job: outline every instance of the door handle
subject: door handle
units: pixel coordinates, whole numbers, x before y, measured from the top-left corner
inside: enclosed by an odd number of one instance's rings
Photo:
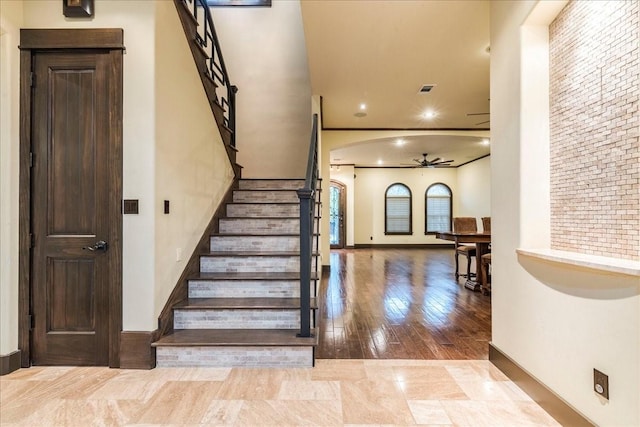
[[[84,250],[95,251],[107,251],[108,247],[108,243],[105,240],[101,240],[97,242],[94,245],[81,248]]]

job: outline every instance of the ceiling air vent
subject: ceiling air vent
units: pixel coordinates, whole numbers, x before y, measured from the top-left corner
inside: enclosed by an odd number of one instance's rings
[[[428,84],[421,86],[420,90],[419,88],[419,93],[428,93],[437,85],[433,84]]]

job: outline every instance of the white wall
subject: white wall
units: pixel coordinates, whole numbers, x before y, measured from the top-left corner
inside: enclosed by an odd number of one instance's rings
[[[155,169],[155,200],[153,208],[155,215],[155,296],[154,313],[156,317],[160,313],[209,221],[233,180],[233,172],[201,82],[174,4],[168,1],[157,1],[156,6],[155,37],[155,122],[156,146]],[[164,214],[163,206],[164,200],[170,201],[170,214]],[[125,301],[125,304],[136,304],[136,301]]]
[[[274,0],[270,8],[212,8],[213,16],[231,82],[239,87],[237,98],[237,131],[238,163],[243,166],[242,178],[302,178],[305,174],[311,127],[311,91],[300,5],[299,0]]]
[[[19,52],[19,30],[23,25],[22,3],[13,1],[0,1],[0,150],[0,355],[6,355],[16,350],[18,343],[18,226],[19,133],[19,75],[20,71]]]
[[[458,191],[456,197],[458,204],[458,209],[454,216],[467,216],[476,217],[478,224],[478,230],[482,230],[481,217],[491,217],[491,157],[489,156],[457,168],[457,177]]]
[[[544,72],[530,72],[529,66],[544,60],[546,37],[543,21],[523,29],[522,24],[535,6],[552,7],[554,2],[506,1],[491,3],[491,21],[492,207],[492,250],[493,256],[492,309],[492,339],[494,345],[580,412],[598,425],[635,426],[640,424],[640,280],[635,276],[616,275],[517,256],[516,248],[543,248],[549,246],[548,178],[548,160],[535,155],[543,150],[549,132],[544,119],[544,102],[533,111],[531,106],[545,89]],[[612,398],[605,402],[593,392],[593,371],[594,367],[608,375]]]

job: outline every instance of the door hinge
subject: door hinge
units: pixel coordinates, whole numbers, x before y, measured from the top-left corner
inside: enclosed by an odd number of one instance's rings
[[[33,233],[29,233],[29,246],[30,248],[34,248],[35,244],[35,237]]]
[[[28,315],[27,317],[29,328],[30,331],[34,330],[35,326],[34,316],[32,315]]]
[[[34,72],[31,72],[30,75],[30,86],[33,87],[35,86],[36,80],[36,76]]]
[[[29,167],[33,167],[34,156],[33,152],[30,152],[29,155]]]

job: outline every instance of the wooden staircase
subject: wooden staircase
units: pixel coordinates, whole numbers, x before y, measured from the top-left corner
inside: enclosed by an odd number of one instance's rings
[[[242,167],[236,163],[237,151],[235,144],[235,98],[238,88],[230,83],[229,79],[213,24],[205,0],[173,0],[176,8],[209,103],[236,178],[240,178]]]
[[[239,189],[233,190],[233,202],[226,204],[226,217],[220,219],[217,233],[210,237],[210,251],[200,256],[200,273],[188,281],[188,299],[173,306],[173,331],[152,344],[156,349],[156,362],[158,367],[189,366],[309,367],[314,365],[314,347],[317,343],[317,335],[313,329],[313,337],[301,338],[296,336],[300,323],[300,231],[299,204],[296,190],[304,185],[304,180],[239,180]],[[310,325],[315,328],[316,301],[318,278],[318,253],[312,257],[312,277],[309,284],[311,293]],[[318,218],[314,226],[317,231]]]

